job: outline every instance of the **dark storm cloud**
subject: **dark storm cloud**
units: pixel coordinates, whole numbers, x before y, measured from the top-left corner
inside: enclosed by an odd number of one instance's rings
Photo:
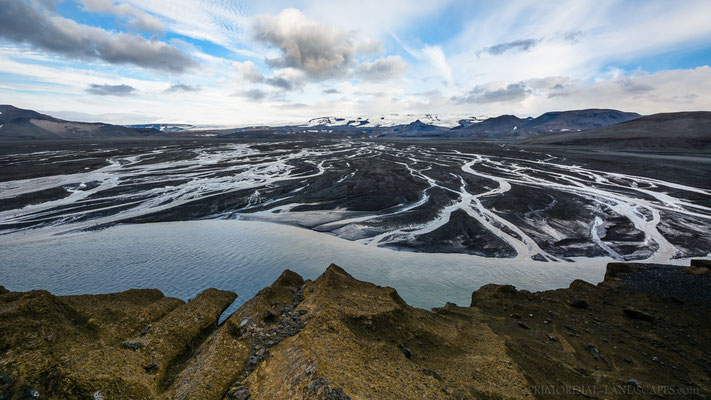
[[[105,96],[109,95],[114,96],[128,96],[132,95],[137,91],[134,87],[127,85],[123,84],[117,85],[110,85],[106,84],[102,85],[96,84],[91,84],[86,90],[86,92],[96,95],[100,95]]]
[[[197,65],[195,61],[178,48],[157,40],[148,40],[140,36],[110,32],[102,29],[79,24],[72,20],[50,14],[51,8],[46,7],[47,3],[51,6],[53,2],[29,0],[0,0],[0,36],[20,44],[27,44],[35,48],[59,54],[71,58],[85,60],[99,60],[114,64],[131,64],[146,68],[181,73]]]
[[[507,87],[494,90],[485,90],[484,88],[477,86],[464,96],[458,97],[453,97],[452,100],[459,103],[474,103],[481,104],[486,103],[509,102],[516,102],[524,100],[532,92],[524,83],[511,83]]]

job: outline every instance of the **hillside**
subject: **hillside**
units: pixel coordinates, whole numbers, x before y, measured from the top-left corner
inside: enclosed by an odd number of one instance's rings
[[[607,109],[587,109],[585,110],[559,111],[547,112],[536,118],[522,119],[512,115],[505,115],[488,119],[472,125],[455,128],[448,132],[448,136],[461,137],[496,138],[519,138],[551,134],[560,132],[577,131],[584,131],[625,122],[639,118],[640,114]]]
[[[604,281],[596,286],[579,280],[564,289],[532,293],[506,285],[485,285],[473,293],[470,306],[445,305],[432,311],[408,306],[394,289],[359,281],[334,264],[312,282],[287,269],[272,285],[264,289],[219,325],[218,317],[237,298],[233,292],[208,289],[186,303],[151,288],[104,295],[55,296],[45,291],[11,292],[0,286],[0,391],[5,399],[46,398],[87,399],[311,399],[505,399],[550,398],[552,394],[566,393],[581,398],[627,399],[631,393],[672,395],[676,398],[703,398],[711,395],[711,364],[707,357],[711,342],[709,261],[695,260],[692,267],[610,263]]]
[[[701,150],[711,148],[711,112],[677,112],[656,114],[611,126],[583,132],[567,132],[532,138],[523,142],[525,144],[538,144],[588,146],[610,149],[670,149]]]
[[[96,138],[119,138],[156,136],[163,135],[160,131],[153,129],[137,129],[101,123],[89,123],[66,121],[30,110],[21,109],[8,105],[0,105],[0,139],[73,139]]]

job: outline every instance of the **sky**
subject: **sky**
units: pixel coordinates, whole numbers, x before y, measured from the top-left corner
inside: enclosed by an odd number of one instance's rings
[[[647,114],[686,110],[711,110],[711,0],[684,0],[466,1],[444,0],[413,1],[397,0],[319,1],[157,0],[0,0],[0,104],[10,104],[73,120],[118,123],[188,123],[212,126],[235,126],[300,122],[320,116],[374,116],[390,114],[425,114],[483,116],[510,114],[535,117],[547,111],[592,108],[611,108]]]

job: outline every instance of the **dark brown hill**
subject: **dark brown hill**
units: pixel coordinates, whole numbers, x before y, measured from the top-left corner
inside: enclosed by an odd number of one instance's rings
[[[30,110],[20,109],[10,105],[0,105],[0,139],[71,139],[104,138],[148,137],[165,135],[156,129],[138,129],[102,123],[90,123],[66,121]]]
[[[528,139],[523,143],[530,144],[541,144],[587,146],[611,149],[649,149],[662,150],[666,149],[707,150],[711,147],[711,112],[677,112],[654,114],[630,121],[606,127],[582,132],[571,132],[554,134]]]

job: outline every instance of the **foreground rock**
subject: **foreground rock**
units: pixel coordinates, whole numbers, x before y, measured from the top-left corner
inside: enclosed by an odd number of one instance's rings
[[[668,267],[669,277],[682,273],[692,297],[684,298],[655,293],[652,282],[630,290],[630,281],[659,279],[659,266],[611,264],[604,282],[596,286],[577,280],[567,289],[532,293],[501,285],[487,285],[473,293],[471,307],[449,305],[430,311],[407,306],[394,289],[358,281],[333,264],[316,281],[307,281],[287,269],[275,283],[244,304],[221,325],[216,324],[221,313],[236,297],[233,293],[209,289],[187,303],[163,296],[158,290],[133,290],[116,294],[58,297],[44,291],[17,293],[0,288],[0,399],[64,398],[71,399],[426,399],[517,398],[602,398],[657,397],[698,398],[711,395],[711,341],[710,302],[693,288],[708,285],[711,277],[701,264],[692,268]]]

